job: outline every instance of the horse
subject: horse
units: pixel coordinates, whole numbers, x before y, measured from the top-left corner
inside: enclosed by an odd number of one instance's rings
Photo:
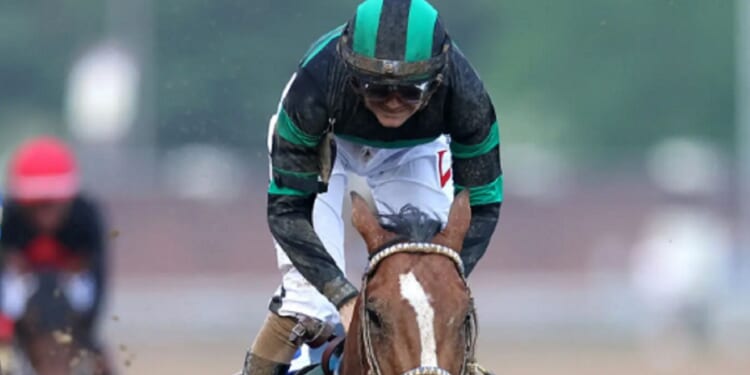
[[[490,374],[475,361],[474,352],[478,331],[473,299],[464,275],[460,252],[471,218],[468,192],[464,191],[456,196],[451,206],[446,227],[441,231],[442,223],[409,204],[399,213],[391,215],[377,215],[372,212],[363,198],[356,193],[352,193],[352,223],[364,240],[369,254],[369,264],[363,276],[361,290],[356,300],[354,313],[343,348],[339,374],[345,375],[449,375]]]
[[[65,283],[70,281],[68,274],[54,270],[43,270],[28,276],[31,287],[24,312],[16,324],[16,339],[17,353],[15,375],[96,375],[105,373],[105,368],[100,356],[96,354],[88,338],[82,315],[75,310],[65,292]]]

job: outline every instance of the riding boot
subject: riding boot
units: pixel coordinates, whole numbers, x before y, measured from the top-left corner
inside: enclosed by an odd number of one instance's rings
[[[244,375],[277,375],[281,374],[285,375],[296,352],[300,344],[290,339],[294,328],[297,324],[297,320],[289,317],[282,317],[274,313],[269,313],[265,321],[253,343],[251,348],[247,353],[241,374]]]

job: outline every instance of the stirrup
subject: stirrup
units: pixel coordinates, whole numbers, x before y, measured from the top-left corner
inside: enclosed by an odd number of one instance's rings
[[[335,328],[332,324],[302,315],[296,315],[297,323],[293,328],[288,340],[298,345],[307,344],[310,348],[315,349],[325,344],[330,340],[334,333]]]

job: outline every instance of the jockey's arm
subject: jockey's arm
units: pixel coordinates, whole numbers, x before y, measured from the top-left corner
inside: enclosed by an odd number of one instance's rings
[[[325,142],[325,135],[328,128],[328,116],[323,96],[314,79],[301,67],[296,76],[291,82],[283,99],[271,137],[271,160],[272,178],[269,185],[267,214],[269,227],[274,238],[300,273],[338,308],[357,296],[357,290],[328,253],[314,230],[312,222],[312,211],[316,195],[322,191],[318,178],[321,171],[320,152],[321,142]]]
[[[464,263],[465,273],[468,276],[485,253],[495,229],[499,218],[501,203],[472,206],[472,215],[470,227],[464,240],[463,249],[461,253],[462,259]]]
[[[7,209],[4,214],[0,223],[0,232],[3,236],[0,236],[0,260],[2,267],[2,271],[7,270],[12,270],[16,272],[23,272],[27,269],[27,264],[23,256],[21,249],[23,241],[17,230],[19,223],[20,217],[15,210]]]
[[[503,199],[503,178],[500,154],[500,143],[497,117],[491,100],[479,76],[459,50],[454,49],[451,58],[450,76],[452,92],[448,119],[451,139],[451,151],[453,159],[454,183],[457,191],[469,188],[472,213],[470,228],[465,238],[461,254],[467,277],[485,253],[497,224]]]

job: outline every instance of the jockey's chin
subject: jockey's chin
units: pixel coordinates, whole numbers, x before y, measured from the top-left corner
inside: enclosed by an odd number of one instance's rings
[[[396,128],[400,127],[413,115],[418,111],[420,105],[407,103],[395,96],[385,101],[376,101],[365,98],[365,105],[376,117],[382,126],[388,128]]]

